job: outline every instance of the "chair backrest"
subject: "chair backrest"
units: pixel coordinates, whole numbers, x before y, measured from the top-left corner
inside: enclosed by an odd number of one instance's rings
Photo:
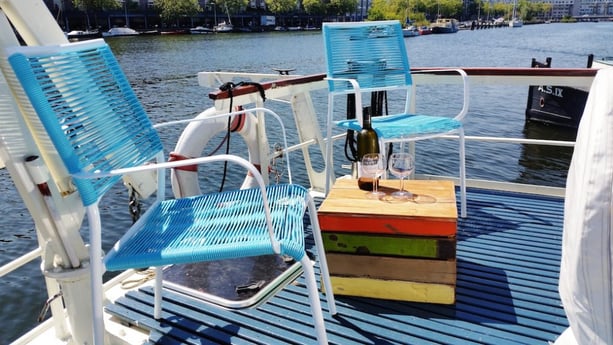
[[[69,173],[104,171],[141,165],[153,159],[162,149],[161,141],[107,44],[101,39],[90,41],[52,46],[13,47],[7,52],[9,62]],[[120,176],[106,177],[95,179],[73,179],[85,206],[93,204],[114,184],[119,180]]]
[[[343,78],[356,79],[364,91],[368,91],[410,86],[412,82],[407,52],[401,26],[398,21],[374,21],[370,22],[324,23],[322,28],[324,39],[324,44],[328,78],[330,91],[340,93],[352,90],[351,85],[347,82],[331,80],[335,78]]]

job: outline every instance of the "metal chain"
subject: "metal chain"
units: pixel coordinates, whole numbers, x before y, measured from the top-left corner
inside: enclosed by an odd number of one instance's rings
[[[47,299],[44,304],[42,309],[38,316],[37,321],[40,323],[44,321],[47,313],[50,307],[50,304],[56,299],[62,297],[62,292],[60,291],[53,296]]]
[[[276,183],[280,183],[281,179],[284,175],[285,167],[285,161],[283,153],[283,146],[277,143],[273,147],[274,154],[273,154],[272,158],[269,172],[273,177]]]
[[[133,224],[134,223],[140,218],[142,210],[138,192],[136,192],[136,190],[130,186],[129,191],[130,191],[129,202],[129,210],[132,220]]]

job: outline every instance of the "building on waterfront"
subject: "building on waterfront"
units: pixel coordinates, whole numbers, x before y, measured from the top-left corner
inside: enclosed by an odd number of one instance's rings
[[[574,7],[573,16],[578,17],[588,16],[599,17],[609,17],[613,16],[613,0],[582,0]]]

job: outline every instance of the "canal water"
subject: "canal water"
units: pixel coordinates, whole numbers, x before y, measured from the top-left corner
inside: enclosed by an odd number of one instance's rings
[[[229,71],[263,73],[274,73],[275,68],[295,69],[292,74],[324,73],[323,45],[320,31],[202,35],[174,35],[112,38],[107,40],[153,121],[193,117],[213,104],[207,94],[214,89],[199,87],[195,74],[200,71]],[[529,67],[532,58],[542,61],[552,56],[554,67],[585,67],[589,53],[598,57],[613,56],[613,22],[527,25],[516,29],[502,28],[459,32],[454,34],[406,38],[410,60],[413,67],[463,67],[494,66]],[[498,145],[467,143],[467,173],[469,178],[493,178],[497,180],[563,186],[572,153],[571,149],[509,144]],[[466,119],[466,135],[520,137],[572,140],[575,132],[531,124],[524,124],[527,88],[512,86],[478,86],[471,89],[471,109]],[[0,280],[0,344],[10,342],[36,324],[36,318],[45,300],[45,291],[37,261]],[[0,201],[4,208],[0,220],[0,265],[35,248],[37,244],[33,224],[6,171],[2,169],[0,173]],[[456,175],[457,167],[456,143],[452,141],[437,141],[418,146],[417,171],[421,173]],[[102,211],[112,230],[104,235],[104,249],[108,249],[131,222],[125,190],[119,186],[106,202]],[[438,111],[452,108],[445,89],[429,90],[421,91],[425,101],[418,101],[418,110]],[[318,113],[325,117],[326,96],[324,92],[313,95]],[[164,130],[162,137],[171,149],[181,128]],[[204,171],[211,184],[219,185],[223,171]],[[269,101],[265,104],[282,113],[287,113],[287,106]],[[306,182],[305,172],[296,172],[296,182]],[[242,174],[236,178],[229,171],[228,180],[242,180]],[[449,89],[451,99],[458,92]],[[82,235],[87,238],[87,228]]]

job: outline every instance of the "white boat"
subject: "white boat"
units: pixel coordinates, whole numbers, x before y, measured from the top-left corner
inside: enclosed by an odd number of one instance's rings
[[[513,19],[509,21],[509,27],[514,28],[518,28],[523,26],[523,20],[522,20],[518,18],[514,17]]]
[[[135,30],[128,27],[114,27],[105,32],[101,33],[103,37],[109,37],[128,36],[135,36],[139,35],[139,32]]]
[[[509,27],[514,28],[518,28],[523,26],[523,20],[519,18],[518,18],[516,10],[517,2],[518,1],[514,1],[512,14],[511,19],[509,22]]]
[[[203,34],[214,33],[215,31],[214,29],[208,28],[201,26],[197,26],[193,28],[190,28],[190,33],[193,34]]]
[[[227,22],[223,21],[217,24],[214,28],[215,32],[222,33],[234,32],[234,28],[231,22],[229,10],[226,2],[224,2],[224,5],[227,16],[228,17]]]
[[[65,34],[69,40],[81,40],[88,39],[97,38],[102,36],[100,32],[97,30],[73,30]]]
[[[440,305],[348,297],[337,300],[337,317],[325,316],[325,324],[334,343],[345,344],[467,343],[545,344],[553,341],[568,328],[567,313],[573,321],[571,338],[583,339],[585,330],[595,329],[599,335],[612,337],[611,322],[596,322],[611,317],[611,309],[599,297],[604,293],[580,292],[591,284],[610,283],[612,269],[599,266],[611,264],[611,242],[598,240],[609,236],[611,229],[611,198],[613,179],[609,157],[613,156],[612,120],[598,115],[613,113],[607,103],[613,96],[612,74],[596,76],[597,69],[465,68],[472,86],[502,85],[521,86],[552,84],[591,87],[593,82],[597,95],[593,102],[604,110],[591,112],[576,143],[583,154],[573,158],[572,189],[501,182],[492,177],[468,180],[468,218],[458,219],[458,243],[451,248],[457,257],[457,280],[453,286],[459,297],[453,305]],[[153,317],[152,272],[127,270],[104,283],[104,337],[111,344],[179,343],[207,343],[226,344],[254,342],[268,344],[315,343],[310,308],[303,301],[307,295],[304,280],[298,279],[259,308],[237,312],[217,307],[201,299],[200,287],[176,287],[169,281],[163,294],[164,306],[160,318]],[[41,247],[24,254],[14,253],[14,260],[0,267],[0,278],[4,282],[14,270],[34,262],[44,270],[50,317],[13,343],[17,345],[91,343],[93,318],[88,296],[90,292],[88,264],[73,270],[53,265],[63,262],[56,252],[60,242],[47,236],[56,224],[71,239],[65,248],[76,250],[76,256],[89,255],[81,237],[82,205],[76,193],[61,193],[60,188],[71,189],[70,177],[60,168],[53,172],[64,177],[49,184],[51,198],[42,197],[25,167],[25,158],[50,146],[38,143],[32,137],[42,128],[26,126],[18,93],[9,92],[9,83],[14,83],[3,48],[1,57],[0,94],[3,106],[0,111],[0,159],[36,222]],[[310,192],[321,201],[326,183],[325,174],[314,167],[316,156],[323,157],[326,144],[313,103],[329,88],[324,74],[280,77],[276,74],[217,72],[198,72],[198,85],[214,90],[209,96],[213,105],[205,113],[215,113],[231,104],[248,107],[261,99],[259,84],[266,93],[267,103],[277,101],[292,108],[283,121],[289,121],[294,129],[290,135],[299,142],[287,149],[291,156],[303,154],[300,166],[291,166],[305,175]],[[38,45],[65,44],[66,38],[44,6],[31,7],[24,0],[5,0],[15,11],[0,12],[1,48],[18,47],[19,43],[4,15],[38,34]],[[469,135],[466,139],[472,144],[487,145],[508,144],[573,146],[570,142]],[[565,261],[562,284],[572,298],[562,307],[558,291],[562,251],[566,260],[575,260],[594,281],[586,281],[573,275],[573,261]],[[587,304],[595,309],[605,306],[592,321],[606,328],[598,329],[581,316],[587,305],[573,306],[578,297],[597,297]],[[449,73],[414,74],[415,84],[449,85]],[[220,80],[250,80],[256,83],[237,86],[232,95],[219,89]],[[140,188],[147,185],[151,175],[135,175],[134,179],[125,182]],[[415,179],[459,181],[457,176],[417,175]],[[562,227],[578,229],[591,236],[567,236]],[[474,155],[471,164],[491,164],[490,158]],[[52,158],[44,161],[43,167],[55,170],[59,163]],[[350,174],[342,160],[338,165],[340,179]],[[583,219],[583,210],[588,215],[597,215],[584,224],[573,219]],[[567,222],[564,218],[565,199],[572,213]],[[586,238],[596,238],[599,243],[583,244]],[[220,279],[223,274],[213,273],[212,282]],[[333,137],[338,140],[347,136],[344,131]],[[304,244],[310,249],[314,246],[312,239]],[[207,280],[194,275],[199,284]],[[587,316],[597,315],[591,308]],[[437,293],[426,288],[425,294]],[[42,25],[45,32],[35,32]],[[293,206],[290,201],[281,207]],[[426,72],[432,68],[417,68]],[[603,249],[598,254],[592,248]]]
[[[233,25],[230,23],[228,22],[227,24],[224,20],[214,27],[214,31],[219,33],[223,33],[232,32],[234,29]]]
[[[420,32],[418,28],[414,26],[408,26],[408,27],[402,29],[403,35],[405,37],[415,37],[420,35]]]
[[[609,68],[613,67],[613,57],[607,56],[609,57],[603,57],[596,59],[593,60],[591,68]]]

